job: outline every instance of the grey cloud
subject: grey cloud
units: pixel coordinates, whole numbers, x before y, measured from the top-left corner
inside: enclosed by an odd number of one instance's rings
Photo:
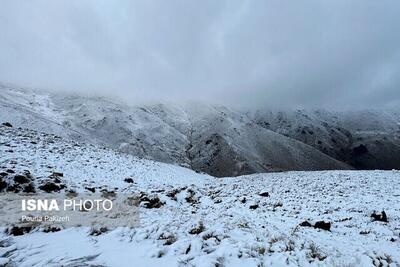
[[[132,101],[163,101],[195,99],[239,106],[272,107],[321,107],[336,108],[393,107],[400,103],[400,2],[387,0],[381,1],[364,0],[312,1],[245,1],[181,1],[177,0],[161,1],[139,1],[123,0],[119,1],[91,0],[84,1],[16,0],[2,0],[0,12],[0,81],[35,87],[65,90],[75,90],[103,94],[114,94]]]

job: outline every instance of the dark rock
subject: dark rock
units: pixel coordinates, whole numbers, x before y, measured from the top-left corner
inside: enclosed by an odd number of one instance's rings
[[[253,204],[255,205],[250,205],[249,208],[253,210],[257,209],[259,206],[258,204]]]
[[[203,232],[205,229],[204,225],[201,223],[199,223],[199,225],[189,231],[189,234],[196,235],[197,235]]]
[[[60,184],[62,181],[57,177],[53,178],[52,178],[54,183]]]
[[[134,183],[133,179],[131,178],[126,178],[125,177],[124,182],[129,183]]]
[[[159,198],[156,196],[152,196],[150,197],[145,195],[140,198],[140,202],[142,203],[143,207],[149,209],[156,208],[160,208],[166,203],[161,202]]]
[[[14,174],[15,172],[15,171],[11,169],[7,169],[6,172],[10,174]]]
[[[176,195],[184,190],[188,189],[186,188],[188,187],[183,187],[181,188],[176,188],[171,191],[167,192],[166,195],[167,196],[171,198],[171,199],[176,201],[177,199]]]
[[[63,177],[64,176],[63,173],[59,172],[54,172],[49,176],[53,178],[58,177]]]
[[[362,231],[360,231],[359,234],[361,235],[365,235],[370,234],[370,231],[364,230]]]
[[[388,222],[387,216],[385,212],[386,211],[382,211],[382,212],[383,213],[379,214],[375,212],[372,213],[371,216],[373,218],[373,222],[374,221]]]
[[[23,175],[27,177],[28,179],[32,179],[33,177],[29,170],[24,170],[23,173]]]
[[[314,224],[314,228],[320,229],[328,231],[330,231],[331,225],[331,224],[332,223],[323,221],[319,221]]]
[[[6,127],[11,127],[9,128],[13,127],[11,123],[7,122],[5,122],[1,124]]]
[[[47,182],[43,185],[39,186],[39,189],[44,191],[48,193],[55,192],[59,192],[62,188],[66,187],[62,185],[58,185],[52,182]]]
[[[27,177],[23,175],[15,175],[14,178],[14,182],[20,184],[25,184],[30,182],[30,179]]]
[[[32,183],[28,184],[28,185],[24,187],[23,192],[28,193],[35,193],[36,191],[34,185]]]
[[[95,193],[96,189],[92,187],[85,187],[85,189],[93,193]]]
[[[49,226],[43,229],[44,234],[45,233],[51,233],[61,231],[61,228],[60,228],[56,226]]]
[[[0,178],[0,192],[7,188],[8,184]]]
[[[189,203],[195,204],[199,202],[198,201],[196,197],[195,196],[196,192],[189,188],[187,191],[188,195],[189,196],[185,197],[185,200]]]
[[[185,254],[188,254],[191,250],[191,245],[190,243],[187,249],[186,248]]]
[[[386,211],[382,211],[382,221],[387,222],[388,222],[387,216],[385,212]]]
[[[8,186],[7,191],[10,192],[19,193],[21,190],[20,186],[16,184],[15,184],[11,186]]]
[[[273,208],[275,209],[279,207],[282,207],[284,205],[280,202],[273,204]]]
[[[164,240],[164,245],[171,245],[177,241],[177,239],[174,235],[170,234],[161,234],[159,238],[157,239],[160,240]]]
[[[375,212],[373,213],[372,213],[370,217],[373,218],[374,221],[380,221],[381,217],[381,215],[375,213]]]
[[[269,197],[269,193],[267,192],[262,192],[258,195],[264,197]]]
[[[0,172],[0,178],[7,176],[8,176],[8,173],[6,172]]]
[[[102,227],[98,229],[92,229],[89,235],[94,236],[98,236],[107,232],[108,232],[108,228],[106,227]]]
[[[300,222],[299,226],[306,227],[311,227],[312,226],[310,222],[306,221],[305,221],[301,223]]]
[[[12,228],[7,230],[7,232],[9,235],[20,236],[25,234],[31,232],[32,228],[31,226],[20,226],[22,227],[17,226],[13,226]]]

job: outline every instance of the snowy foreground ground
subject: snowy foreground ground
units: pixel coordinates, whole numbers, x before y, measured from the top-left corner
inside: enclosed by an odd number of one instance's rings
[[[32,131],[0,126],[0,172],[4,172],[3,181],[11,181],[13,174],[6,172],[12,170],[17,174],[29,169],[35,186],[41,185],[52,172],[63,172],[62,182],[68,188],[82,193],[89,188],[114,190],[118,194],[137,194],[141,192],[159,201],[152,209],[144,203],[140,207],[140,225],[133,229],[119,228],[94,236],[89,228],[71,228],[45,234],[39,227],[23,235],[8,235],[4,226],[0,234],[0,266],[213,266],[400,266],[400,171],[339,171],[271,173],[219,179],[175,166],[144,160],[98,147],[63,140],[53,135],[42,134]],[[332,223],[330,231],[298,225],[305,221],[312,223],[323,221]],[[383,211],[387,214],[388,222],[373,221],[370,214]],[[128,177],[132,178],[133,184],[123,180]]]

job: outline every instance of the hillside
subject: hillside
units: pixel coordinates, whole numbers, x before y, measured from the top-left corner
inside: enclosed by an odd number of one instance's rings
[[[318,110],[312,111],[299,110],[291,112],[263,112],[259,111],[251,113],[251,117],[262,127],[292,138],[309,145],[334,158],[350,165],[357,169],[400,169],[400,112],[393,110],[371,110],[345,111],[339,112]]]
[[[23,187],[16,178],[23,176],[29,180],[37,192],[42,192],[42,184],[50,179],[63,186],[56,193],[62,195],[72,190],[81,193],[104,190],[117,196],[135,197],[139,199],[140,224],[134,228],[98,229],[94,227],[59,228],[55,223],[50,230],[39,224],[34,224],[28,228],[18,228],[20,223],[10,221],[0,227],[0,266],[131,266],[133,262],[141,266],[327,266],[396,266],[400,263],[399,228],[399,205],[400,175],[398,171],[349,171],[293,172],[260,174],[231,178],[219,178],[198,174],[188,169],[141,159],[98,146],[67,140],[58,136],[0,125],[0,168],[2,189],[11,193]],[[388,222],[375,221],[370,215],[386,211]],[[55,172],[59,181],[54,180]]]
[[[104,146],[139,157],[182,166],[218,177],[233,176],[263,172],[299,170],[360,169],[400,169],[400,116],[398,112],[376,110],[340,112],[318,110],[312,111],[303,110],[291,111],[240,111],[225,107],[196,103],[129,105],[119,100],[109,100],[105,98],[47,92],[38,90],[24,89],[1,86],[0,91],[0,121],[7,121],[17,126],[53,133],[74,140],[87,142]]]
[[[111,101],[95,97],[85,97],[73,95],[51,94],[36,90],[8,88],[3,86],[0,91],[0,120],[10,122],[17,126],[44,131],[76,140],[89,142],[102,145],[140,157],[184,166],[216,176],[232,176],[267,171],[295,170],[346,169],[350,167],[317,150],[311,146],[259,126],[245,114],[222,107],[197,104],[130,106],[118,101]]]

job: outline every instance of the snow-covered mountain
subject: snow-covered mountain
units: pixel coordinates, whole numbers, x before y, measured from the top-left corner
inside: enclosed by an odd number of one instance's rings
[[[389,111],[375,110],[347,111],[338,112],[318,110],[312,111],[299,110],[292,112],[263,112],[257,111],[251,115],[258,125],[307,144],[332,157],[348,164],[358,169],[400,169],[400,112],[393,110]]]
[[[101,229],[86,227],[64,228],[55,223],[48,229],[38,222],[28,225],[9,220],[6,225],[0,225],[0,266],[201,266],[398,266],[400,262],[399,224],[400,220],[400,173],[396,171],[348,171],[292,172],[261,174],[232,178],[217,178],[197,173],[186,168],[141,159],[96,145],[68,140],[53,134],[48,134],[26,129],[20,129],[0,124],[0,192],[32,191],[43,192],[42,184],[53,183],[52,189],[61,194],[72,191],[79,193],[105,190],[114,194],[137,198],[139,202],[140,223],[134,228]],[[370,216],[383,210],[386,214],[387,223]]]
[[[68,95],[35,90],[16,88],[3,85],[0,89],[0,121],[8,121],[17,126],[48,132],[76,140],[98,144],[140,157],[163,162],[176,164],[216,176],[233,176],[253,173],[286,170],[318,170],[359,168],[370,169],[385,169],[400,168],[399,124],[400,118],[397,113],[363,112],[342,113],[322,111],[267,112],[263,111],[239,111],[224,107],[196,103],[174,104],[129,105],[117,100],[76,95]]]

